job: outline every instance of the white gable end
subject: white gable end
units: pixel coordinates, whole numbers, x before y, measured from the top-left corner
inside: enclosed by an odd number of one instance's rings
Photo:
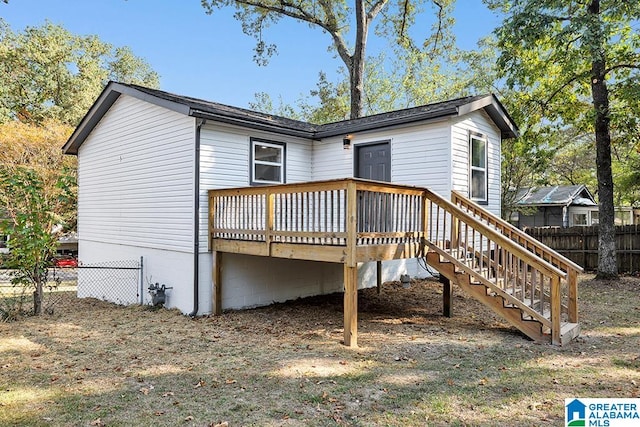
[[[499,129],[484,111],[479,110],[454,120],[451,125],[451,150],[452,154],[451,161],[451,181],[452,189],[457,191],[468,197],[469,193],[469,156],[470,132],[487,137],[488,205],[484,207],[499,216],[501,210],[500,206],[501,176],[500,166],[501,162],[501,134]]]
[[[195,130],[194,119],[123,94],[113,105],[80,148],[78,157],[79,163],[78,232],[82,241],[88,241],[189,252],[193,252],[193,175]]]

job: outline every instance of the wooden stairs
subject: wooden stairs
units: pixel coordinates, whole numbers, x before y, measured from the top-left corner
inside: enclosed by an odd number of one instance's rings
[[[425,240],[426,261],[445,278],[445,314],[450,314],[450,284],[454,284],[489,308],[533,340],[558,345],[565,345],[580,334],[577,309],[577,275],[582,268],[459,194],[453,192],[451,203],[437,195],[429,194],[430,203],[428,223],[430,239]]]
[[[452,260],[450,256],[433,250],[428,252],[427,257],[428,264],[433,267],[443,276],[464,291],[482,303],[530,338],[539,342],[551,343],[551,324],[550,311],[545,309],[543,313],[539,313],[540,301],[535,301],[531,305],[488,281],[475,271],[469,271],[456,260]],[[579,335],[580,329],[579,323],[561,322],[560,339],[559,345],[564,345]]]

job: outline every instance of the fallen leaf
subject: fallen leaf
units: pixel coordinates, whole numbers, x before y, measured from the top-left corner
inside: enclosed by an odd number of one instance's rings
[[[101,420],[99,417],[98,419],[94,420],[90,423],[90,426],[103,427],[105,425]]]
[[[199,380],[197,384],[193,387],[195,389],[205,386],[206,384],[204,380]]]
[[[157,411],[153,414],[156,416],[160,416],[165,414],[165,412],[163,411]]]
[[[193,421],[194,419],[194,417],[190,415],[191,416],[187,416],[184,420],[186,422]]]
[[[233,379],[228,379],[224,382],[227,384],[233,384],[237,383],[237,381]]]
[[[213,424],[212,422],[211,427],[227,427],[229,426],[228,422],[224,421],[226,422],[224,422],[217,424]]]

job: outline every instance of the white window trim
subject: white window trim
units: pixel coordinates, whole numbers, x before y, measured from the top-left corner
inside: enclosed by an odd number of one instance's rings
[[[468,158],[469,171],[468,177],[469,181],[469,198],[472,200],[481,204],[488,204],[489,197],[488,178],[488,136],[473,132],[469,132],[469,160]],[[473,190],[472,171],[484,171],[484,180],[485,198],[473,197]],[[473,139],[485,142],[484,143],[485,166],[484,168],[473,166]]]
[[[250,178],[251,184],[263,185],[266,184],[281,184],[285,182],[286,144],[273,141],[268,141],[256,138],[251,138],[251,165]],[[279,149],[281,152],[281,162],[272,162],[257,160],[255,158],[256,145]],[[256,165],[263,165],[280,167],[280,181],[275,181],[261,180],[255,178]]]

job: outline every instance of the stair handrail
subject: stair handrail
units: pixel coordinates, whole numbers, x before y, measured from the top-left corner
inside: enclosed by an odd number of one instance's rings
[[[585,270],[580,266],[548,246],[540,242],[518,228],[474,202],[470,200],[463,195],[452,189],[452,199],[454,204],[463,206],[466,208],[480,213],[480,219],[484,213],[488,223],[498,228],[506,235],[513,235],[517,236],[519,240],[512,239],[529,251],[538,255],[544,259],[548,259],[550,263],[557,266],[567,272],[574,269],[577,273],[581,273]],[[529,249],[529,244],[533,250]]]
[[[494,227],[471,214],[458,205],[430,190],[425,189],[425,198],[435,203],[440,207],[451,214],[453,219],[472,225],[477,231],[491,239],[550,278],[550,302],[551,340],[553,344],[561,344],[561,324],[562,298],[561,281],[565,279],[568,283],[568,296],[569,300],[568,313],[570,323],[577,322],[578,315],[577,310],[577,283],[575,270],[563,271],[536,253],[531,251],[513,239],[507,234],[503,234],[503,230]],[[495,216],[489,212],[490,217]]]
[[[471,215],[449,200],[430,190],[425,188],[424,190],[426,198],[436,203],[444,209],[448,211],[454,217],[470,224],[477,230],[492,238],[496,242],[500,243],[503,247],[523,259],[534,261],[535,267],[550,276],[555,276],[560,279],[567,279],[567,273],[546,260],[535,253],[528,250],[507,236],[502,234],[483,222]]]

